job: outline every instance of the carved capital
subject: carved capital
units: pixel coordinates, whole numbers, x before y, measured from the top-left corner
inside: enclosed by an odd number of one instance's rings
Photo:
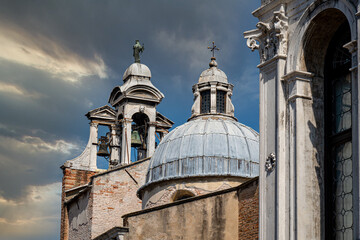
[[[94,122],[90,122],[90,126],[93,127],[98,128],[98,123]]]
[[[274,56],[279,55],[286,55],[287,51],[288,35],[288,18],[285,14],[285,8],[282,4],[279,11],[275,11],[272,20],[268,23],[262,22],[258,22],[256,25],[257,29],[245,32],[244,36],[247,40],[247,46],[253,51],[258,48],[260,57],[260,62],[262,63],[273,58]]]

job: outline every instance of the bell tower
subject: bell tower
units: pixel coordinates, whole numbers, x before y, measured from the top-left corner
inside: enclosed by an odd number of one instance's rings
[[[151,83],[151,73],[149,68],[145,65],[140,63],[140,53],[144,51],[144,47],[136,40],[133,50],[135,62],[128,67],[123,76],[123,84],[114,88],[111,93],[108,101],[111,106],[107,105],[97,108],[88,112],[86,116],[90,121],[90,134],[89,141],[83,153],[79,156],[71,160],[66,161],[64,166],[69,168],[95,172],[98,170],[97,161],[97,157],[104,157],[109,163],[109,169],[113,168],[120,165],[125,165],[144,158],[151,157],[155,150],[155,146],[156,138],[160,140],[167,134],[174,123],[172,121],[156,111],[156,107],[165,96]],[[109,129],[105,136],[98,136],[98,127],[104,127]],[[132,155],[134,159],[130,159]]]
[[[165,96],[151,83],[151,70],[145,65],[140,63],[140,52],[143,52],[144,48],[136,39],[136,44],[133,46],[135,62],[127,68],[123,76],[123,85],[114,88],[110,95],[109,102],[116,111],[116,121],[119,128],[121,145],[120,149],[119,164],[128,164],[135,160],[151,157],[155,150],[156,134],[158,134],[158,139],[161,140],[171,127],[173,122],[157,112],[156,107]],[[135,159],[131,159],[132,151],[135,152]]]

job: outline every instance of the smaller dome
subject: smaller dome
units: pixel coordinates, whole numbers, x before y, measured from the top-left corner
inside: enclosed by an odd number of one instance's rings
[[[123,80],[125,81],[129,76],[139,76],[151,78],[151,72],[149,68],[145,65],[140,63],[133,63],[127,68],[123,76]]]
[[[199,78],[199,79],[198,83],[202,83],[206,82],[215,81],[224,83],[228,83],[227,77],[225,73],[221,70],[217,68],[217,64],[214,57],[211,60],[210,65],[209,63],[210,68],[202,72]]]

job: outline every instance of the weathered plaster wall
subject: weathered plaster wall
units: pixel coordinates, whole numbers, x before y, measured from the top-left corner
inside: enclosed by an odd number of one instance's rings
[[[146,188],[144,192],[143,201],[143,208],[148,208],[158,206],[169,203],[173,202],[173,198],[177,191],[182,190],[186,190],[192,193],[196,196],[207,194],[213,192],[235,187],[249,179],[239,177],[227,178],[222,177],[222,178],[211,177],[203,178],[199,178],[192,178],[180,179],[168,180],[162,183],[157,183],[156,186]]]
[[[91,239],[91,218],[90,220],[91,212],[91,207],[88,205],[91,201],[90,196],[90,192],[88,189],[84,194],[80,195],[76,200],[68,204],[67,209],[68,207],[69,230],[69,240],[74,240]]]
[[[91,192],[92,206],[91,240],[96,237],[112,228],[116,226],[122,226],[123,222],[121,216],[130,212],[141,210],[142,201],[137,197],[136,192],[139,187],[145,183],[145,178],[149,163],[149,159],[145,159],[126,166],[111,170],[107,172],[94,176],[92,180],[92,188]]]
[[[124,216],[124,225],[130,229],[126,240],[174,240],[181,239],[204,240],[214,240],[257,239],[258,225],[257,219],[258,215],[258,196],[257,192],[258,184],[258,179],[256,178],[245,183],[237,187],[187,199],[153,208],[129,214]],[[246,229],[250,231],[245,235],[239,234]]]
[[[69,228],[68,213],[67,206],[63,204],[66,198],[66,191],[75,187],[80,186],[86,184],[90,182],[90,177],[97,173],[93,171],[79,170],[69,168],[65,167],[67,168],[63,168],[62,192],[61,209],[61,223],[60,236],[60,240],[67,240],[69,237]]]

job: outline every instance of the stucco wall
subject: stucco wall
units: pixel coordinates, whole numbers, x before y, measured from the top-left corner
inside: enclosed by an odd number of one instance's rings
[[[257,192],[258,182],[257,178],[245,183],[237,187],[196,197],[191,198],[129,214],[124,216],[124,226],[130,228],[126,240],[174,240],[181,239],[204,240],[225,240],[244,239],[238,230],[246,230],[258,233],[258,222],[256,221],[258,217],[258,196]],[[246,219],[253,220],[244,228],[239,227],[240,220]],[[246,239],[257,239],[257,234],[248,234]],[[238,211],[240,206],[243,211]],[[251,209],[251,211],[246,210]]]
[[[67,206],[64,204],[66,197],[66,191],[73,188],[86,184],[90,182],[90,177],[97,173],[93,171],[80,170],[64,167],[63,170],[62,190],[61,209],[61,223],[60,236],[60,240],[68,240],[69,238],[69,219]]]
[[[155,184],[144,189],[143,198],[143,208],[148,208],[158,206],[169,203],[173,201],[174,194],[179,190],[186,190],[194,194],[194,196],[197,196],[213,192],[218,191],[237,186],[242,183],[249,179],[237,177],[228,178],[220,177],[219,178],[213,177],[208,177],[204,178],[198,177],[200,178],[191,178],[177,179],[169,180]]]
[[[92,217],[91,238],[94,238],[103,233],[116,226],[122,226],[123,222],[121,216],[130,212],[141,210],[142,201],[136,196],[136,192],[139,187],[144,184],[149,161],[150,160],[141,160],[130,165],[116,169],[100,174],[94,176],[92,180],[92,185],[91,198],[93,199],[92,204]]]
[[[91,239],[90,238],[90,229],[91,225],[90,220],[90,215],[91,209],[89,208],[90,196],[90,192],[88,189],[84,194],[80,195],[76,200],[76,201],[71,202],[68,206],[69,232],[69,240]]]

